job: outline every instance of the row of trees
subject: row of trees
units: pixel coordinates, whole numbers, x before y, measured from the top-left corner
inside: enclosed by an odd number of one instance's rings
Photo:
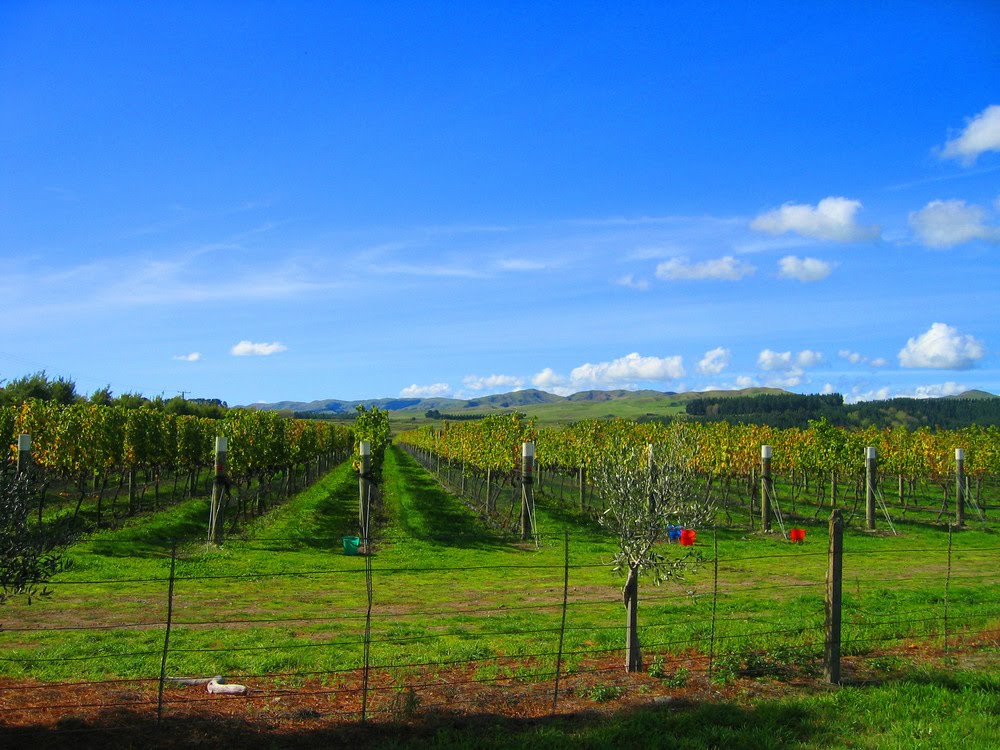
[[[703,422],[726,421],[735,424],[759,424],[777,427],[807,427],[810,420],[826,419],[837,426],[890,428],[899,426],[915,429],[921,426],[949,430],[959,429],[973,425],[1000,425],[1000,398],[991,398],[984,394],[979,398],[949,398],[923,399],[901,398],[845,404],[840,394],[809,395],[778,393],[740,396],[721,396],[696,398],[686,402],[685,411],[690,418]]]
[[[132,469],[165,469],[193,472],[212,465],[215,436],[226,436],[230,443],[229,470],[235,478],[258,476],[312,461],[321,456],[349,450],[353,439],[350,428],[339,425],[301,420],[287,420],[272,412],[230,409],[222,419],[173,414],[147,407],[137,409],[82,403],[67,404],[31,399],[17,406],[0,406],[0,445],[7,446],[7,458],[11,463],[16,459],[17,435],[30,433],[32,464],[55,477],[77,481]]]
[[[853,429],[837,427],[824,419],[811,422],[809,428],[779,428],[757,425],[733,425],[726,422],[701,423],[676,421],[670,424],[633,422],[628,420],[585,420],[564,428],[536,428],[532,421],[517,415],[491,416],[475,422],[446,423],[442,429],[424,427],[401,433],[398,440],[483,470],[506,471],[516,468],[521,443],[529,439],[537,444],[536,462],[542,467],[572,470],[597,466],[605,456],[627,446],[639,455],[647,445],[663,442],[680,433],[691,447],[692,468],[702,476],[719,478],[752,476],[759,468],[761,445],[773,445],[773,471],[789,475],[811,476],[854,475],[864,466],[864,448],[871,446],[877,448],[880,471],[888,474],[937,480],[951,476],[954,470],[954,450],[965,449],[965,473],[978,477],[1000,475],[1000,427],[993,426],[933,431],[926,428],[910,431],[902,427]]]

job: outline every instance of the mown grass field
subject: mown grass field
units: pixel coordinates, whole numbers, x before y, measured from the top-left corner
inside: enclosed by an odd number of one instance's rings
[[[844,613],[845,688],[829,689],[819,684],[826,547],[822,524],[811,526],[803,546],[739,529],[700,530],[696,549],[703,559],[680,581],[640,588],[642,637],[650,673],[628,680],[618,666],[625,631],[619,579],[608,566],[613,544],[594,524],[542,495],[537,509],[538,545],[495,534],[404,453],[393,450],[385,462],[380,530],[370,557],[344,555],[341,536],[357,527],[357,483],[347,465],[214,548],[202,543],[207,502],[200,498],[79,542],[67,551],[74,567],[54,581],[52,598],[31,604],[15,602],[0,610],[0,674],[17,683],[134,680],[143,696],[154,690],[163,657],[168,601],[172,606],[166,673],[172,676],[218,675],[256,687],[263,698],[290,701],[296,689],[328,701],[329,717],[349,721],[357,712],[345,702],[365,660],[367,597],[366,566],[371,565],[372,600],[368,663],[377,670],[369,709],[380,721],[379,746],[505,747],[625,746],[708,747],[993,747],[1000,730],[1000,659],[998,649],[1000,543],[992,532],[975,528],[953,534],[949,564],[946,528],[904,523],[898,537],[849,531],[845,540]],[[549,713],[556,662],[563,672],[563,709],[577,711],[575,718],[525,719]],[[301,726],[285,722],[283,738],[335,731],[304,713]],[[502,735],[487,734],[475,720],[440,720],[440,716],[486,711]],[[166,717],[180,711],[191,691],[168,688]],[[517,711],[501,701],[515,693],[534,708]],[[400,721],[413,726],[411,739],[385,728]],[[491,712],[479,692],[485,685],[496,704]],[[173,599],[167,599],[175,539]],[[16,694],[1,690],[0,712]]]

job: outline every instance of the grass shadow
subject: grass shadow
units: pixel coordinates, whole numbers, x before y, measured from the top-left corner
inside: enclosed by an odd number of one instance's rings
[[[485,525],[484,520],[465,507],[457,498],[442,488],[433,477],[410,456],[395,446],[387,456],[386,465],[387,476],[392,476],[386,483],[392,496],[391,509],[395,521],[405,535],[421,541],[443,546],[482,549],[510,548],[511,542]]]
[[[824,725],[824,713],[774,700],[748,708],[724,703],[692,703],[624,709],[617,712],[585,711],[561,716],[536,718],[508,717],[490,714],[465,714],[448,709],[416,709],[416,715],[383,721],[315,726],[315,713],[287,716],[278,729],[270,719],[198,716],[166,717],[158,722],[156,717],[121,708],[75,718],[47,728],[7,729],[7,738],[17,746],[31,746],[39,750],[69,748],[181,748],[203,743],[209,736],[214,744],[247,748],[349,747],[353,750],[372,748],[420,749],[430,746],[441,748],[480,748],[484,750],[622,747],[635,748],[710,748],[770,750],[821,746],[834,737]]]
[[[99,532],[84,543],[93,554],[111,557],[142,557],[159,556],[169,551],[174,543],[182,544],[206,540],[209,502],[206,498],[196,498],[142,520],[138,523],[112,531]]]

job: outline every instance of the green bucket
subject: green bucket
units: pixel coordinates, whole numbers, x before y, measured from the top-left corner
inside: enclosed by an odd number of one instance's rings
[[[356,536],[343,536],[342,539],[344,554],[347,555],[358,555],[360,541],[360,537]]]

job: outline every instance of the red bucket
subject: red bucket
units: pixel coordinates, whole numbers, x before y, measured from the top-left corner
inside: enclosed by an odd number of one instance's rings
[[[696,531],[691,529],[682,529],[680,537],[680,544],[683,546],[690,546],[694,545],[696,538]]]
[[[797,528],[791,528],[789,531],[790,542],[799,543],[804,542],[805,536],[805,529]]]

